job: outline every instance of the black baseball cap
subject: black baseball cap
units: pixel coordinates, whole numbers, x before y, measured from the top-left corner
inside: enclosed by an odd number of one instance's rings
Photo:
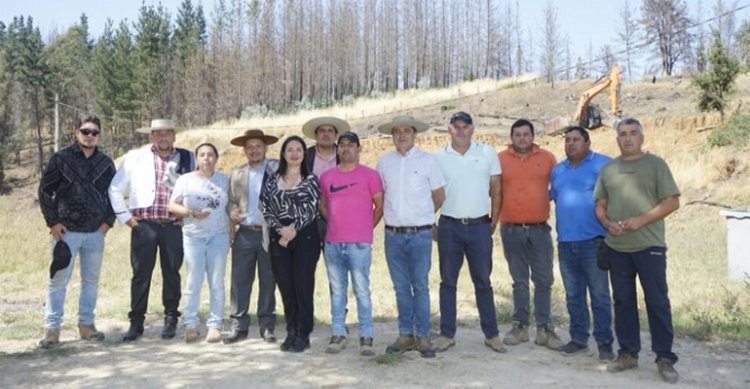
[[[467,124],[472,125],[473,123],[472,117],[467,113],[463,111],[460,111],[453,114],[450,119],[450,124],[454,124],[455,121],[462,121],[466,123]]]
[[[343,133],[339,136],[338,141],[340,142],[342,138],[349,140],[351,143],[355,143],[358,146],[360,146],[360,141],[358,136],[356,133],[349,131]]]

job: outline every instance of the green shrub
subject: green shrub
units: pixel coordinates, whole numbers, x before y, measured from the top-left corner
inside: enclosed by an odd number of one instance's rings
[[[749,137],[750,137],[750,113],[747,113],[739,115],[735,115],[713,132],[707,139],[708,143],[711,147],[722,147],[732,145],[739,146],[741,147],[746,145]]]

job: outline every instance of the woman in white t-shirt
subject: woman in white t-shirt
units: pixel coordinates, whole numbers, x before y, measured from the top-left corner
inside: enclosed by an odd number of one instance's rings
[[[177,180],[168,207],[169,211],[184,218],[183,234],[184,261],[187,268],[186,284],[183,294],[184,302],[184,311],[183,323],[185,327],[185,342],[190,343],[198,340],[198,313],[201,286],[205,275],[208,281],[210,293],[210,302],[207,322],[208,332],[205,341],[213,343],[220,341],[225,301],[225,288],[224,283],[227,255],[230,246],[229,233],[229,219],[227,209],[229,181],[226,175],[215,170],[218,154],[216,147],[208,142],[198,146],[195,151],[198,170],[181,176]]]

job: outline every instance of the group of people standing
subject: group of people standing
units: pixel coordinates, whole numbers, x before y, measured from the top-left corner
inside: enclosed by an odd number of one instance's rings
[[[396,296],[399,337],[385,349],[388,354],[416,350],[426,359],[455,345],[457,280],[465,258],[473,284],[484,344],[496,353],[529,340],[531,317],[530,279],[534,285],[535,343],[569,356],[588,351],[590,320],[587,292],[590,299],[599,357],[613,373],[637,367],[640,339],[635,280],[637,274],[644,292],[658,371],[667,382],[677,382],[671,313],[667,290],[664,218],[679,207],[679,191],[665,161],[642,150],[643,127],[636,119],[624,119],[616,125],[616,139],[622,155],[614,159],[591,151],[588,131],[578,126],[565,129],[565,159],[557,164],[554,155],[534,144],[534,125],[524,118],[511,125],[509,146],[498,154],[492,146],[474,141],[474,121],[467,112],[456,112],[449,120],[450,143],[432,155],[416,147],[416,137],[430,126],[409,116],[398,116],[378,127],[378,131],[391,136],[396,149],[382,156],[374,170],[358,162],[363,145],[346,121],[332,117],[319,117],[306,122],[301,133],[317,142],[309,148],[302,136],[289,136],[282,142],[279,160],[266,158],[267,148],[280,139],[253,128],[230,142],[243,149],[248,161],[226,175],[215,169],[219,152],[210,142],[199,145],[194,152],[174,147],[175,127],[171,120],[153,120],[150,127],[137,130],[150,135],[151,147],[129,152],[116,172],[112,160],[97,149],[100,122],[94,115],[81,118],[73,144],[52,156],[39,187],[40,204],[53,240],[53,266],[63,270],[50,275],[42,348],[58,343],[65,291],[73,266],[65,263],[58,246],[68,244],[67,259],[79,256],[82,282],[79,310],[79,331],[82,339],[104,339],[94,324],[94,310],[105,235],[116,219],[131,228],[131,262],[132,268],[130,326],[122,341],[134,341],[143,334],[149,288],[158,250],[163,277],[164,339],[176,337],[181,295],[179,270],[184,259],[187,270],[184,291],[183,321],[185,342],[198,341],[198,312],[202,280],[207,278],[210,292],[206,341],[230,344],[248,338],[250,293],[257,269],[259,281],[258,325],[261,338],[275,343],[275,286],[282,297],[287,332],[280,350],[300,353],[309,348],[314,319],[315,271],[321,252],[325,261],[331,297],[331,335],[326,353],[340,353],[348,346],[347,299],[349,278],[356,301],[360,355],[374,355],[370,273],[374,228],[384,219],[386,260]],[[490,277],[493,266],[493,235],[498,226],[513,285],[513,309],[511,329],[501,338]],[[570,320],[570,341],[563,346],[551,318],[551,289],[553,282],[553,245],[549,223],[551,200],[555,202],[559,260]],[[429,277],[433,239],[438,243],[440,326],[438,335],[431,335]],[[231,332],[222,338],[225,297],[225,268],[230,247],[232,255],[230,286]],[[614,302],[615,332],[620,348],[616,356],[613,350],[611,280]]]

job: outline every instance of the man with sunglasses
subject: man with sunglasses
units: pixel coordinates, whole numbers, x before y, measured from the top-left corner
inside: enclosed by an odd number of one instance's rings
[[[44,349],[58,343],[63,316],[66,288],[73,272],[73,261],[77,255],[80,261],[80,275],[81,281],[78,318],[79,337],[84,340],[104,340],[104,334],[96,329],[94,322],[99,278],[102,263],[105,235],[114,223],[115,217],[106,192],[115,173],[115,167],[111,158],[100,151],[97,146],[100,132],[100,120],[97,116],[89,115],[79,118],[73,144],[55,153],[51,158],[43,174],[38,191],[40,206],[51,236],[53,248],[61,241],[69,248],[71,259],[66,267],[52,273],[48,285],[45,309],[45,337],[37,343]]]
[[[190,151],[174,147],[175,137],[175,125],[171,119],[157,119],[152,121],[150,127],[140,128],[135,131],[149,135],[151,147],[132,150],[125,157],[112,181],[109,191],[112,207],[118,220],[131,228],[131,265],[133,269],[133,277],[131,283],[131,309],[129,313],[130,325],[122,340],[126,342],[135,340],[143,334],[152,274],[156,263],[156,254],[158,249],[163,280],[162,301],[164,306],[165,324],[161,334],[162,339],[175,338],[179,314],[178,307],[181,295],[179,271],[183,261],[182,231],[179,218],[166,209],[177,176],[195,170],[195,155]],[[127,204],[125,200],[125,193],[129,193]]]

